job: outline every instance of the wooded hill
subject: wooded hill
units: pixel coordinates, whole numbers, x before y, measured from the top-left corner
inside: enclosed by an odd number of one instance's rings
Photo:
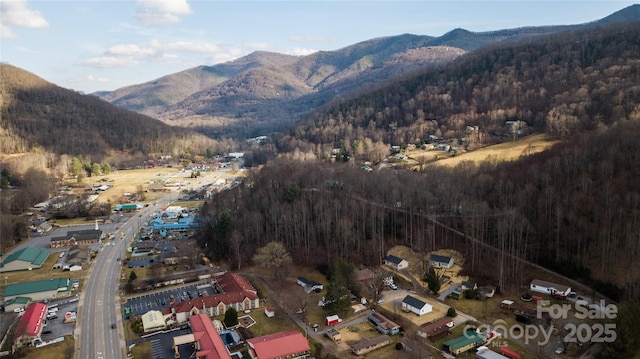
[[[640,27],[637,22],[603,26],[596,29],[570,31],[506,45],[487,47],[465,55],[442,68],[362,95],[352,100],[336,102],[310,116],[279,143],[283,152],[299,151],[312,153],[319,158],[326,158],[333,148],[341,148],[346,156],[354,156],[359,160],[377,161],[379,155],[371,144],[381,143],[394,145],[419,144],[432,135],[445,140],[463,139],[462,144],[476,146],[501,142],[512,138],[513,127],[507,127],[506,123],[516,123],[522,132],[546,132],[559,138],[567,138],[637,116],[640,93],[637,86],[639,78],[638,61],[640,54]],[[477,126],[472,136],[467,126]],[[365,150],[360,144],[369,144]]]
[[[480,50],[455,61],[444,68],[329,107],[315,114],[279,143],[282,152],[306,151],[325,159],[324,151],[337,146],[352,155],[348,164],[321,165],[282,159],[272,163],[253,175],[245,186],[221,195],[202,210],[213,218],[202,237],[214,255],[233,259],[236,264],[246,263],[253,250],[272,240],[282,240],[300,263],[327,264],[336,256],[361,264],[378,265],[388,248],[400,243],[421,252],[444,247],[457,247],[467,256],[473,274],[497,276],[498,284],[519,286],[531,279],[513,256],[539,263],[585,282],[614,299],[640,294],[640,269],[634,263],[640,251],[640,143],[636,140],[640,130],[640,22],[631,22],[588,30],[572,31],[516,44]],[[453,138],[464,136],[465,125],[478,126],[486,142],[498,141],[506,120],[520,120],[534,131],[545,131],[563,141],[551,150],[510,163],[488,162],[478,166],[467,162],[451,170],[429,165],[424,172],[396,171],[363,172],[356,160],[367,160],[367,147],[356,156],[357,145],[367,144],[367,138],[387,144],[404,144],[422,141],[430,134]],[[431,222],[430,215],[467,234],[461,239]],[[483,249],[479,242],[505,250],[506,257]]]
[[[167,154],[176,156],[188,151],[201,151],[215,147],[215,141],[189,130],[169,126],[155,119],[130,111],[119,108],[94,96],[81,94],[52,84],[28,72],[8,64],[0,64],[0,91],[2,102],[0,106],[0,152],[6,155],[34,152],[39,153],[49,153],[56,155],[83,156],[97,162],[117,157],[121,159],[130,159],[138,156],[146,160],[150,154]]]

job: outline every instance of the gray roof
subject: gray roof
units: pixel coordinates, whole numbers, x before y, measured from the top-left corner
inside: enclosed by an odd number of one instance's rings
[[[448,256],[439,255],[435,254],[432,254],[430,257],[430,261],[434,262],[443,263],[448,263],[450,262],[452,258]]]
[[[369,338],[365,338],[360,340],[352,345],[351,348],[356,351],[357,351],[374,346],[387,342],[391,342],[391,338],[387,335],[381,335],[381,336]]]
[[[388,255],[385,257],[385,261],[390,262],[396,264],[396,265],[401,263],[404,260],[401,258],[397,257],[393,255]]]

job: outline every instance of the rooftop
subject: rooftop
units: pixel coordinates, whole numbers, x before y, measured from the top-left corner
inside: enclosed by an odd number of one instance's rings
[[[218,332],[215,328],[211,319],[205,314],[196,314],[189,317],[189,320],[194,338],[199,343],[199,349],[196,354],[196,358],[215,359],[232,359],[226,348]]]
[[[305,353],[310,351],[310,347],[308,341],[301,333],[294,330],[285,331],[276,333],[250,339],[247,339],[247,342],[259,359],[271,359],[289,357],[295,357],[296,354]]]
[[[387,255],[384,260],[395,264],[399,264],[404,260],[401,258],[397,257],[393,255]]]
[[[19,337],[24,335],[27,336],[37,337],[39,334],[47,314],[47,305],[40,303],[33,303],[26,309],[23,315],[20,319],[20,321],[16,330],[16,336]]]
[[[18,260],[31,263],[40,266],[46,260],[50,253],[48,250],[43,249],[39,248],[28,247],[16,251],[9,255],[0,263],[0,267],[1,267],[8,263]]]
[[[71,282],[69,278],[56,278],[54,279],[48,279],[36,281],[16,283],[7,285],[3,292],[4,297],[15,296],[19,296],[39,292],[56,290],[60,292],[71,290]]]
[[[423,308],[426,304],[425,302],[410,295],[407,295],[403,300],[402,302],[415,308]]]

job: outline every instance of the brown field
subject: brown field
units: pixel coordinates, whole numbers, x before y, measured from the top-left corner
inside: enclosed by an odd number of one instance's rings
[[[524,137],[520,140],[513,142],[507,142],[495,145],[484,147],[473,151],[462,153],[454,157],[447,153],[439,151],[430,151],[416,150],[404,153],[413,161],[418,162],[421,160],[427,163],[450,167],[455,167],[463,161],[471,161],[477,163],[484,161],[513,161],[525,155],[529,155],[544,151],[548,149],[558,141],[551,140],[546,134],[537,134]]]

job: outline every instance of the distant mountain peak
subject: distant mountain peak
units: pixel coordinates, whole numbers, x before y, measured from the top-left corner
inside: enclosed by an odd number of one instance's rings
[[[615,12],[608,16],[602,19],[597,21],[597,23],[609,23],[629,21],[633,21],[640,20],[640,4],[634,4]]]

